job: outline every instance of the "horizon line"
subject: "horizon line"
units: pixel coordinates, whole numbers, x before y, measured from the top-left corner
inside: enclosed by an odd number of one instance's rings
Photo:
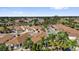
[[[70,15],[70,16],[69,15],[65,16],[55,15],[49,16],[51,15],[47,16],[0,16],[1,17],[55,17],[53,16],[64,17],[79,17],[79,15],[77,16],[73,15],[75,16],[71,15],[73,16]]]

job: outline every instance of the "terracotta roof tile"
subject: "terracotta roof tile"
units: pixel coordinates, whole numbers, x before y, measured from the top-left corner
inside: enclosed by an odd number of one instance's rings
[[[68,27],[62,24],[57,24],[52,26],[54,27],[54,28],[61,31],[67,32],[70,36],[74,36],[79,37],[79,31],[75,29]]]
[[[13,39],[7,42],[6,44],[15,44],[13,45],[19,44],[24,42],[28,35],[28,33],[25,33],[21,35],[13,38]]]
[[[42,38],[46,36],[46,33],[42,31],[41,32],[32,36],[32,41],[35,43],[42,39]]]
[[[6,35],[0,38],[0,43],[4,43],[10,40],[15,36],[12,35]]]

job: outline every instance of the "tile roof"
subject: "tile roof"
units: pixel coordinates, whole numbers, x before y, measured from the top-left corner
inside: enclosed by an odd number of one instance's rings
[[[32,41],[35,43],[42,39],[42,38],[46,36],[46,33],[42,31],[41,32],[36,34],[32,36]]]
[[[54,27],[54,28],[61,31],[67,32],[70,36],[74,36],[79,37],[79,31],[75,29],[68,27],[62,24],[57,24],[52,26]]]
[[[76,19],[73,21],[79,23],[79,19]]]
[[[21,26],[15,26],[14,29],[19,30],[23,30]]]
[[[10,34],[6,35],[2,36],[4,37],[0,37],[0,44],[4,43],[12,39],[13,37],[14,39],[14,35],[8,35]]]
[[[17,36],[7,42],[6,44],[12,44],[16,45],[22,43],[26,40],[29,35],[29,33],[25,31],[26,32],[22,32],[20,36]],[[38,29],[37,32],[38,30],[40,31],[32,36],[32,41],[35,43],[40,40],[42,39],[42,36],[43,38],[46,34],[44,31],[40,30],[42,28],[39,26],[33,26],[31,27],[26,27],[29,29],[34,29],[32,28],[37,29]]]
[[[14,37],[13,39],[8,41],[6,44],[12,44],[16,45],[22,43],[27,39],[28,33],[25,33],[19,36]]]

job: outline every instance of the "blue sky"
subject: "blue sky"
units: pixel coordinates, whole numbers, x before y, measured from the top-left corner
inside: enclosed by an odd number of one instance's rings
[[[56,16],[54,15],[63,16],[79,16],[79,7],[0,7],[0,16]]]

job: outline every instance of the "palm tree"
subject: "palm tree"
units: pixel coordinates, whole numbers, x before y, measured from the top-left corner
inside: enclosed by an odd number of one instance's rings
[[[25,42],[24,43],[23,47],[26,49],[28,48],[31,49],[33,44],[32,40],[30,39],[32,38],[27,38]]]
[[[4,44],[0,44],[0,51],[8,51],[8,47]]]
[[[41,51],[43,46],[42,47],[42,43],[41,42],[37,42],[36,50],[39,51]]]
[[[60,50],[62,47],[62,50],[69,49],[71,49],[72,50],[76,45],[77,44],[76,41],[72,41],[68,38],[68,34],[65,32],[59,32],[56,36],[55,42],[56,46],[58,46]]]
[[[69,39],[67,33],[63,32],[59,32],[56,37],[56,40],[59,41],[60,44],[59,45],[58,43],[59,47],[65,48],[63,49],[67,48],[67,45],[65,45],[69,43],[67,42]]]

